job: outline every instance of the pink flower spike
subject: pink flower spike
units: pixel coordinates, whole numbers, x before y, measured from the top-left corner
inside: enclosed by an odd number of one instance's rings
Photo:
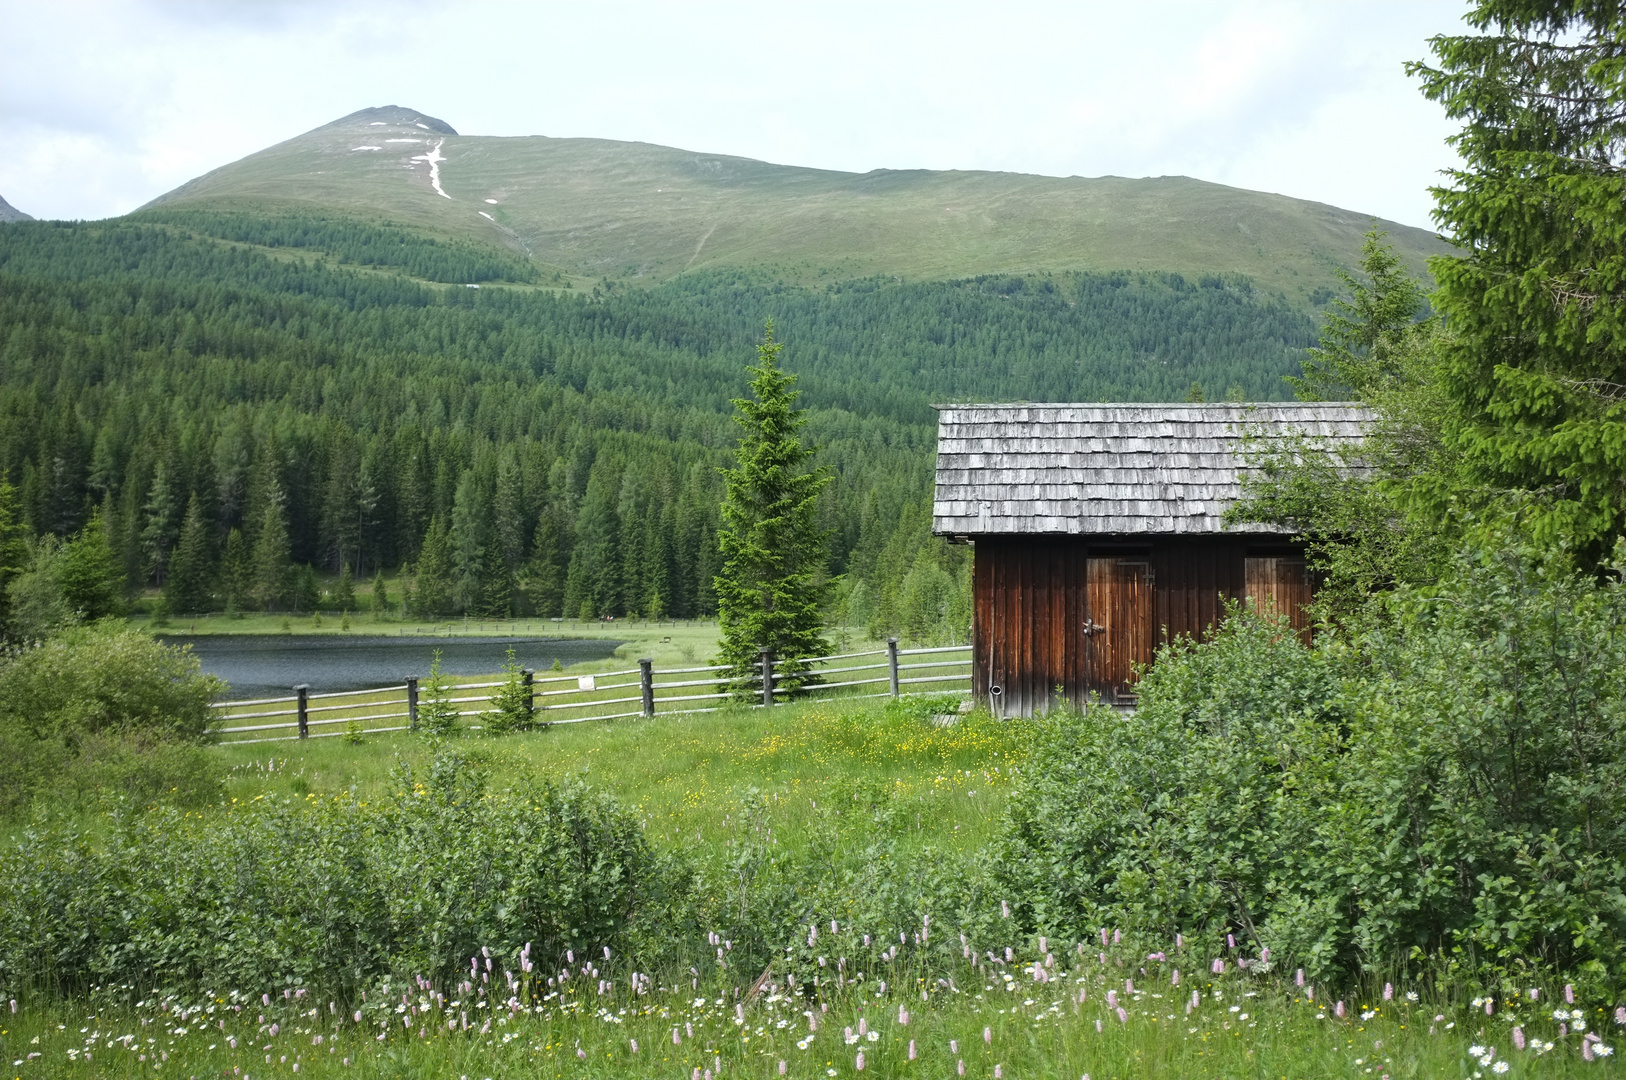
[[[1107,994],[1107,1004],[1113,1008],[1117,1007],[1118,1002],[1116,990],[1109,990]]]
[[[908,1060],[912,1061],[916,1059],[917,1054],[915,1040],[910,1040],[908,1047]],[[783,1069],[781,1071],[783,1075]]]
[[[1120,1007],[1116,1009],[1116,1014],[1121,1023],[1127,1023],[1127,1014],[1124,1008]]]
[[[1177,933],[1176,938],[1176,945],[1177,949],[1183,949],[1183,935]]]
[[[1335,1006],[1335,1015],[1339,1018],[1343,1018],[1346,1012],[1344,1004],[1340,999]]]
[[[1103,1033],[1103,1028],[1102,1021],[1098,1019],[1094,1022],[1098,1033]]]
[[[1567,1004],[1574,1004],[1574,988],[1572,984],[1566,984],[1565,989],[1565,996]]]
[[[861,1049],[857,1054],[855,1064],[855,1070],[861,1072],[865,1070],[865,1057],[864,1053]]]
[[[1113,943],[1121,943],[1121,931],[1115,929],[1113,933]]]
[[[957,1074],[963,1077],[965,1074],[965,1065],[963,1059],[957,1062]]]
[[[1174,969],[1171,978],[1171,985],[1176,986],[1180,986],[1180,978],[1181,978],[1179,969]]]
[[[1615,1015],[1615,1022],[1619,1025],[1626,1025],[1626,1006],[1622,1006],[1616,1008]]]
[[[1297,986],[1302,987],[1305,985],[1305,976],[1303,968],[1299,968],[1296,972],[1295,981]]]
[[[993,1075],[996,1080],[1002,1080],[1002,1067],[999,1063],[995,1065]]]
[[[991,1045],[991,1028],[985,1026],[983,1036],[985,1043]]]
[[[1588,1042],[1583,1042],[1582,1047],[1582,1055],[1585,1061],[1590,1061],[1594,1060],[1594,1054],[1592,1048],[1592,1043]]]
[[[637,1054],[639,1051],[638,1043],[636,1039],[630,1040],[631,1053]]]
[[[1393,999],[1393,988],[1392,983],[1386,982],[1383,993],[1383,1000],[1388,1001]]]
[[[957,1040],[950,1039],[950,1045],[951,1053],[958,1054],[958,1045]]]
[[[1488,999],[1484,1003],[1484,1009],[1485,1015],[1489,1016],[1493,1015],[1493,1004],[1492,1000]]]
[[[778,1074],[782,1076],[786,1075],[788,1067],[785,1060],[781,1059],[778,1063]]]
[[[1525,1050],[1526,1042],[1526,1038],[1521,1026],[1515,1026],[1511,1034],[1512,1040],[1516,1048],[1521,1051]]]
[[[1234,935],[1228,933],[1227,938],[1227,947],[1231,949],[1236,949],[1236,944]]]

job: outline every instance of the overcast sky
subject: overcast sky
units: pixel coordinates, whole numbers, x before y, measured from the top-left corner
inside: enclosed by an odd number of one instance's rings
[[[463,134],[585,136],[642,141],[792,164],[863,172],[876,168],[991,169],[1060,175],[1187,176],[1324,202],[1430,228],[1430,186],[1455,159],[1443,140],[1454,129],[1403,73],[1405,60],[1426,58],[1428,36],[1461,31],[1462,2],[1102,3],[714,3],[648,4],[218,0],[161,3],[0,0],[0,194],[20,210],[47,218],[97,218],[126,212],[197,175],[365,106],[398,104],[440,117]]]

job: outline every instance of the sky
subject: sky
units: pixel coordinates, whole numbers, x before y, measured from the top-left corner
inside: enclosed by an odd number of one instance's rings
[[[1466,3],[1303,0],[1297,3],[992,3],[937,0],[929,3],[603,3],[298,0],[0,1],[0,197],[35,217],[93,219],[122,214],[202,173],[364,107],[397,104],[444,119],[462,134],[580,136],[641,141],[787,164],[862,172],[878,168],[985,169],[1058,175],[1185,176],[1315,200],[1414,226],[1432,227],[1430,187],[1457,161],[1445,140],[1456,129],[1403,72],[1405,61],[1426,59],[1431,35],[1461,32]]]

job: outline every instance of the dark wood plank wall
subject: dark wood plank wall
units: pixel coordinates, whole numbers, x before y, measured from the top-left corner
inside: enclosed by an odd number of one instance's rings
[[[1030,715],[1052,708],[1058,685],[1069,699],[1079,700],[1092,691],[1110,699],[1115,691],[1127,691],[1129,663],[1149,658],[1153,645],[1180,637],[1201,638],[1224,617],[1224,599],[1256,596],[1288,614],[1298,629],[1306,624],[1301,608],[1311,595],[1302,557],[1276,538],[1225,536],[1113,542],[1093,538],[983,537],[976,541],[973,572],[974,612],[974,694],[1003,715]],[[1085,634],[1086,620],[1106,631]]]

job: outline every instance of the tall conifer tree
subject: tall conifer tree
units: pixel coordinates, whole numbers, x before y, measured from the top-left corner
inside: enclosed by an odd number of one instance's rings
[[[164,585],[164,592],[170,611],[177,614],[202,612],[210,609],[212,596],[213,563],[208,526],[204,521],[198,498],[195,494],[190,497]]]
[[[718,543],[724,564],[715,579],[721,634],[720,661],[729,666],[733,685],[741,691],[760,684],[759,653],[764,647],[785,663],[782,683],[792,687],[812,680],[799,660],[827,652],[820,615],[826,580],[827,538],[817,524],[817,497],[832,478],[823,470],[808,467],[815,449],[803,445],[799,433],[807,418],[796,406],[795,378],[779,368],[780,343],[774,339],[772,321],[768,322],[755,366],[750,368],[752,397],[733,400],[741,432],[734,468],[723,471],[726,488]]]

